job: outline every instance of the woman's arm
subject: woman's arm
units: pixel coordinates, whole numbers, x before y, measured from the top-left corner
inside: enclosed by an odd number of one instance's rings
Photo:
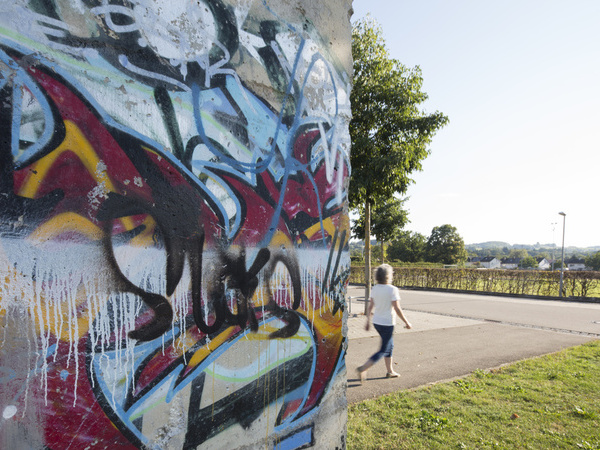
[[[408,321],[399,305],[399,301],[392,301],[392,306],[401,320],[403,320],[407,329],[411,329],[412,328],[412,324]]]

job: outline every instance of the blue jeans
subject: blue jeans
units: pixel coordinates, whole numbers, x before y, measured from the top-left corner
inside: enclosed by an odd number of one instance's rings
[[[370,359],[374,364],[383,357],[391,357],[394,345],[393,338],[394,326],[392,325],[388,326],[384,325],[373,324],[376,330],[382,339],[381,346],[380,350],[371,356]]]

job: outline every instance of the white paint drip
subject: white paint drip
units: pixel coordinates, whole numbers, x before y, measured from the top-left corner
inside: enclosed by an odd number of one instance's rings
[[[46,394],[44,401],[48,402],[48,374],[52,363],[60,363],[68,367],[74,406],[78,400],[79,373],[82,369],[79,365],[80,336],[88,339],[90,383],[97,389],[97,379],[107,387],[108,400],[116,407],[122,402],[127,391],[136,388],[132,385],[136,368],[136,341],[128,339],[128,332],[134,329],[143,307],[143,301],[131,293],[109,293],[112,283],[106,275],[105,263],[100,248],[92,245],[56,244],[51,248],[36,249],[23,241],[12,241],[8,259],[17,262],[0,268],[3,292],[0,307],[6,311],[13,309],[20,311],[36,321],[37,335],[28,340],[31,364],[23,394],[28,395],[30,382],[35,379]],[[131,282],[150,292],[166,295],[166,264],[164,250],[126,246],[119,246],[113,250],[122,272]],[[320,297],[320,286],[329,251],[296,251],[301,277],[302,297],[308,313],[312,301],[312,311],[307,318],[314,323],[323,308],[317,314],[315,300]],[[189,265],[186,261],[181,281],[170,299],[174,315],[171,331],[186,330],[185,318],[191,310],[190,297],[191,275]],[[284,264],[278,263],[269,282],[274,298],[281,306],[289,309],[293,308],[293,291],[289,271]],[[255,367],[259,372],[269,365],[270,351],[267,346],[256,355]],[[255,307],[259,304],[265,318],[265,289],[258,287]],[[190,344],[184,339],[175,339],[177,353],[185,354]],[[204,317],[208,318],[210,307],[204,288],[202,294]],[[204,259],[204,266],[209,267],[215,261],[208,252]],[[326,307],[333,308],[333,297],[327,296]],[[263,287],[266,281],[262,270],[258,278]],[[163,347],[167,347],[166,336],[162,336]],[[289,352],[283,347],[284,354]]]

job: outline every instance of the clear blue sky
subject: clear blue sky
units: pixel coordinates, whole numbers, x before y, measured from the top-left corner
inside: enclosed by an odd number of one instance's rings
[[[423,172],[414,174],[415,183],[409,188],[407,206],[411,222],[406,228],[428,236],[433,227],[448,223],[456,227],[467,244],[495,240],[516,244],[555,243],[561,246],[562,220],[559,211],[567,212],[565,246],[600,246],[600,0],[504,0],[500,1],[462,0],[354,0],[352,22],[369,14],[381,25],[390,56],[409,66],[420,65],[424,79],[424,90],[430,97],[424,108],[428,111],[438,110],[449,116],[450,122],[434,139]]]

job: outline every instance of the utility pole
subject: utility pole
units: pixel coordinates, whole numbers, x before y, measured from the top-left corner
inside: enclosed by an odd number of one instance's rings
[[[562,212],[559,212],[559,215],[563,216],[563,226],[562,245],[561,266],[560,278],[559,289],[559,297],[563,298],[563,288],[564,266],[564,252],[565,248],[564,245],[565,235],[565,231],[566,213]]]

